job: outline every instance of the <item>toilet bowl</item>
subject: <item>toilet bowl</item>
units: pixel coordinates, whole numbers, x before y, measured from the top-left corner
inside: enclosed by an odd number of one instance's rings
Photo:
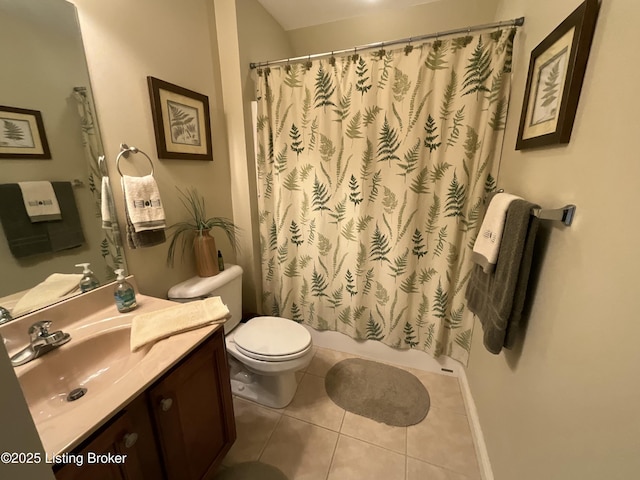
[[[232,392],[236,395],[273,408],[283,408],[291,402],[297,387],[295,372],[306,367],[313,356],[312,340],[309,332],[301,325],[291,320],[269,316],[255,317],[245,323],[240,322],[242,311],[242,268],[236,265],[226,265],[225,270],[212,277],[194,277],[172,287],[168,293],[168,299],[180,302],[193,301],[212,296],[219,296],[229,309],[231,317],[224,325],[226,347],[228,354]]]

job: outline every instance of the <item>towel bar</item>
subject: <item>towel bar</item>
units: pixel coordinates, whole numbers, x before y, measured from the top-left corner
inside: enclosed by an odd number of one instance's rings
[[[146,157],[150,165],[151,169],[150,175],[154,175],[154,166],[152,161],[148,155],[143,151],[133,146],[130,147],[126,144],[122,143],[120,146],[121,150],[116,159],[116,167],[119,174],[123,176],[122,172],[119,165],[120,159],[122,157],[128,158],[129,154],[131,153],[135,154],[139,153]]]
[[[572,222],[573,218],[575,214],[576,206],[571,204],[570,204],[558,209],[551,209],[533,208],[531,214],[541,219],[559,221],[563,222],[566,226],[570,226]]]
[[[561,221],[567,226],[571,226],[576,210],[576,205],[568,204],[561,208],[557,209],[544,209],[540,207],[532,208],[531,214],[538,218],[546,220]],[[504,189],[497,189],[497,193],[504,193]]]

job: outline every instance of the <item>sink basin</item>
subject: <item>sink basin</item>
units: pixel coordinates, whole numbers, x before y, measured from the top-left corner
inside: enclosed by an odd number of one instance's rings
[[[39,422],[68,411],[87,399],[95,396],[113,386],[129,373],[132,367],[143,358],[148,350],[142,350],[135,353],[130,353],[130,325],[126,325],[79,340],[72,339],[70,342],[34,361],[32,366],[18,375],[25,398],[35,421]]]

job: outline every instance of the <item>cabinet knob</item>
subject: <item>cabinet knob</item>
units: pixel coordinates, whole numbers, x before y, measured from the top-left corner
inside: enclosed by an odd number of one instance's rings
[[[129,433],[124,436],[124,444],[126,448],[130,448],[134,446],[138,439],[138,434],[134,432],[135,433]]]
[[[160,403],[161,409],[165,412],[172,408],[173,401],[171,398],[165,398],[160,401]]]

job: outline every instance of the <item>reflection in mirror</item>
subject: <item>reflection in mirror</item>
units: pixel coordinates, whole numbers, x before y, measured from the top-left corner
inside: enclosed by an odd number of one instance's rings
[[[0,238],[0,304],[8,313],[3,318],[19,316],[80,292],[78,285],[83,270],[74,265],[87,262],[101,284],[114,279],[113,270],[125,267],[118,226],[115,222],[102,224],[101,216],[101,182],[107,166],[98,160],[103,151],[90,88],[90,81],[75,7],[64,0],[0,0],[0,63],[2,70],[0,77],[0,106],[36,111],[42,118],[42,129],[49,145],[51,159],[40,159],[19,154],[30,146],[29,124],[23,118],[12,116],[0,107],[0,216],[2,223]],[[52,182],[54,199],[58,201],[61,219],[49,216],[42,220],[26,208],[24,186],[17,187],[18,182],[41,182]],[[112,202],[102,207],[114,211]]]

